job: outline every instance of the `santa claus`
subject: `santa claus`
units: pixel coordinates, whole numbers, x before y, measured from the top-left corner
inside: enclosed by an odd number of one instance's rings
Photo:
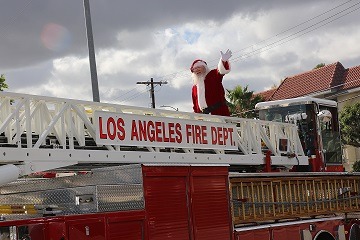
[[[195,113],[200,113],[226,116],[230,116],[230,112],[226,103],[224,86],[222,84],[223,76],[230,72],[230,64],[228,60],[232,56],[232,52],[228,50],[224,53],[220,50],[221,58],[218,64],[217,69],[210,70],[207,65],[205,61],[198,59],[193,62],[190,69],[192,73],[193,84],[192,91],[193,109]]]

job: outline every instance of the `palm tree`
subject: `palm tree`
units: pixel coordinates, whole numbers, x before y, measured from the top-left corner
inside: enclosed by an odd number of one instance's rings
[[[320,63],[316,65],[313,69],[313,70],[316,69],[320,68],[325,66],[325,63]]]
[[[227,90],[227,96],[230,101],[229,104],[230,111],[232,116],[236,116],[246,118],[252,118],[256,117],[256,112],[255,114],[254,110],[256,103],[263,101],[263,98],[259,95],[254,95],[253,91],[249,91],[247,86],[243,87],[239,85],[232,90],[225,89]]]
[[[0,77],[0,91],[2,91],[6,88],[8,88],[8,86],[5,82],[5,78],[4,74],[1,74]]]

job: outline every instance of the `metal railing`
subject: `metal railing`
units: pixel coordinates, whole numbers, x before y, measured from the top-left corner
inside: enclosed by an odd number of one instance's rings
[[[296,126],[291,124],[262,121],[259,120],[217,116],[167,110],[136,107],[60,98],[38,96],[5,92],[0,92],[0,164],[12,163],[21,166],[23,174],[52,169],[76,164],[80,162],[88,162],[97,163],[101,162],[118,163],[161,163],[220,164],[255,165],[264,164],[264,152],[270,150],[273,156],[272,161],[274,165],[281,165],[289,167],[299,164],[307,164],[307,158],[304,154],[297,132]],[[180,144],[175,148],[141,146],[141,144],[132,147],[109,145],[101,145],[96,143],[96,127],[93,121],[95,111],[113,112],[121,114],[127,114],[147,116],[153,116],[159,118],[170,118],[184,121],[231,124],[236,125],[237,132],[236,151],[205,149],[200,149],[185,147]]]

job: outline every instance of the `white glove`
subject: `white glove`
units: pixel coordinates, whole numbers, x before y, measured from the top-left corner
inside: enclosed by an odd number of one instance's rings
[[[232,55],[231,49],[230,51],[229,49],[224,53],[221,51],[220,50],[221,56],[221,60],[225,62],[229,60],[229,59]]]

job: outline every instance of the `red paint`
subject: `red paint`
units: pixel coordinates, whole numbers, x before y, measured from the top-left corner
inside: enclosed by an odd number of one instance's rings
[[[45,231],[44,232],[45,228],[44,229],[45,224],[29,224],[21,227],[27,227],[28,236],[32,239],[42,240],[46,240]],[[19,236],[21,231],[20,232],[18,228],[18,230]],[[26,234],[22,235],[25,236],[26,236]]]
[[[227,145],[225,144],[233,145],[233,141],[232,136],[233,130],[232,128],[216,127],[211,127],[212,144],[217,145]]]
[[[145,141],[149,140],[151,142],[172,142],[172,143],[176,142],[180,143],[182,141],[181,130],[181,125],[178,123],[166,123],[159,121],[140,121],[132,120],[131,133],[131,140],[141,141]]]
[[[162,130],[161,126],[162,128],[162,122],[155,122],[155,131],[156,141],[159,142],[163,142],[163,138],[161,136]]]
[[[105,234],[105,219],[103,218],[88,218],[90,219],[72,220],[67,222],[67,224],[69,240],[83,239],[90,240],[104,240],[106,239]]]
[[[205,126],[196,125],[186,124],[186,128],[185,126],[186,131],[187,143],[196,144],[206,144],[208,143],[207,136],[207,127]]]
[[[74,215],[33,219],[10,221],[0,221],[0,227],[16,226],[23,229],[26,228],[27,233],[32,239],[39,240],[80,240],[84,239],[89,240],[103,240],[101,239],[112,240],[125,239],[130,240],[147,239],[145,227],[145,211],[141,210],[142,211],[128,211],[105,213],[84,214],[78,215]],[[89,230],[87,236],[86,228],[87,226]]]
[[[270,240],[270,233],[268,228],[264,228],[266,229],[248,230],[250,231],[235,232],[235,240]]]
[[[175,135],[175,131],[174,127],[175,129],[175,124],[173,123],[169,123],[169,142],[175,143],[173,142],[175,142],[174,133]]]
[[[340,220],[332,220],[318,221],[314,220],[314,222],[300,223],[294,223],[288,222],[287,226],[285,221],[283,226],[272,226],[261,228],[260,229],[255,227],[254,229],[249,229],[245,231],[240,231],[235,230],[234,234],[235,240],[290,240],[302,240],[302,230],[310,230],[309,226],[313,225],[314,229],[310,233],[313,239],[318,234],[324,231],[326,234],[330,234],[335,237],[337,233],[338,226],[344,224],[344,222]],[[345,229],[349,229],[350,227],[345,225]],[[320,239],[325,239],[324,237]]]
[[[288,239],[295,240],[301,240],[301,235],[300,226],[298,225],[293,225],[295,226],[280,227],[276,227],[278,228],[271,229],[273,238],[277,240],[290,240]]]
[[[272,171],[271,166],[271,152],[269,149],[266,153],[265,160],[265,167],[264,172],[270,172]]]
[[[191,167],[190,172],[191,206],[192,223],[193,225],[194,239],[201,239],[214,240],[223,239],[221,240],[231,239],[232,231],[232,224],[229,203],[228,178],[227,167]]]
[[[46,227],[48,237],[46,239],[52,240],[63,239],[61,238],[66,239],[66,227],[64,222],[49,222],[47,225],[47,229]]]
[[[344,172],[345,170],[343,166],[344,165],[327,165],[326,168],[326,172]]]
[[[114,140],[116,136],[116,126],[114,118],[110,117],[109,119],[108,117],[107,126],[107,131],[109,139]]]
[[[126,239],[133,240],[140,240],[144,239],[144,222],[139,220],[129,221],[124,220],[122,221],[112,221],[108,223],[107,232],[107,239],[110,240]]]
[[[228,172],[227,167],[143,167],[143,176],[146,206],[148,235],[150,240],[171,239],[192,239],[223,240],[232,239],[232,226],[229,203],[228,180]]]
[[[124,120],[122,118],[118,118],[116,122],[113,117],[110,117],[108,118],[106,124],[106,128],[104,132],[103,125],[103,121],[102,117],[99,117],[99,127],[100,139],[108,139],[113,140],[117,137],[120,140],[124,140],[125,138]]]
[[[191,239],[191,227],[189,219],[188,202],[188,167],[178,167],[174,168],[168,167],[143,167],[143,172],[144,176],[143,180],[144,186],[144,192],[146,204],[147,226],[149,239],[153,240],[174,239],[183,239],[181,240]]]
[[[103,128],[102,117],[99,117],[98,122],[99,120],[99,125],[100,139],[107,139],[107,135],[103,132]]]
[[[151,121],[149,121],[147,127],[148,125],[147,135],[148,133],[148,138],[150,142],[154,142],[155,140],[155,136],[154,132],[155,124]]]
[[[123,119],[121,118],[120,117],[117,121],[117,128],[119,131],[117,132],[117,136],[119,140],[124,140],[125,138],[125,131],[124,126],[125,124]]]
[[[55,178],[56,176],[56,172],[45,172],[42,177],[45,178]]]

